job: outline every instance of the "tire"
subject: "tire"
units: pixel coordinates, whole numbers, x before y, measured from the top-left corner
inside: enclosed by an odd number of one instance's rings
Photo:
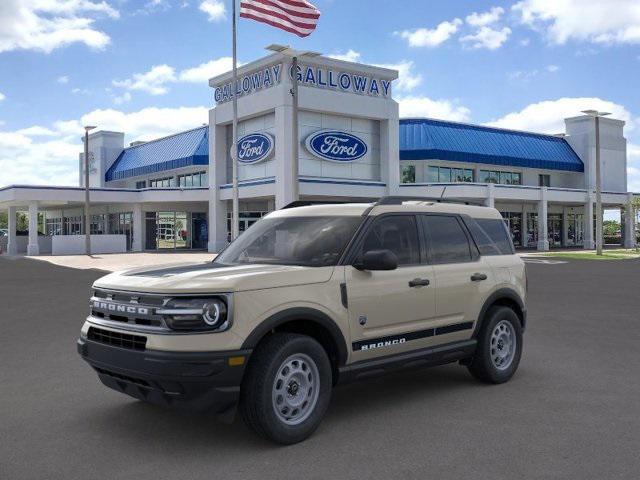
[[[325,414],[330,402],[332,383],[332,371],[330,362],[326,352],[320,344],[312,338],[304,335],[289,333],[275,333],[261,342],[253,353],[242,384],[240,400],[240,412],[245,423],[259,435],[274,442],[286,445],[297,443],[306,439],[317,429]]]
[[[522,329],[519,317],[511,308],[503,306],[494,306],[489,309],[479,333],[477,349],[468,367],[471,374],[479,380],[486,383],[497,384],[507,382],[515,374],[521,358],[523,342]]]

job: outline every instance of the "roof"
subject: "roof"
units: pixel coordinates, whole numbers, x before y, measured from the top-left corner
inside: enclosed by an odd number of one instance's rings
[[[434,159],[476,163],[581,172],[585,171],[583,163],[565,139],[557,136],[509,130],[430,119],[400,119],[400,160],[417,160]]]
[[[113,164],[105,174],[105,181],[117,180],[195,165],[209,165],[208,146],[208,125],[197,128],[124,149]]]

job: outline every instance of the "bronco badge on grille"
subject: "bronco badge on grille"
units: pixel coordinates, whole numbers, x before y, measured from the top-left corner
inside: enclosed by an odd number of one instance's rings
[[[92,307],[100,310],[106,310],[104,311],[123,313],[139,315],[150,315],[149,307],[142,307],[138,306],[107,302],[99,300],[94,300],[90,303]]]

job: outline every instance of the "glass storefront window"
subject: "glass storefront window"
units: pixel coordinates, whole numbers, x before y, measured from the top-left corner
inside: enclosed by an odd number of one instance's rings
[[[208,238],[207,214],[203,212],[147,212],[145,216],[145,250],[200,249],[207,248]]]
[[[480,183],[490,183],[510,185],[522,185],[522,178],[521,173],[517,172],[494,171],[484,170],[480,170]]]
[[[583,245],[584,239],[584,214],[575,214],[571,213],[567,215],[567,246],[576,246]]]
[[[415,180],[416,168],[414,165],[409,165],[407,166],[403,166],[401,172],[401,183],[415,183],[416,179]]]
[[[549,243],[550,247],[558,247],[562,245],[563,227],[563,214],[548,214],[547,220],[548,238]]]
[[[512,240],[515,247],[522,246],[522,213],[516,212],[500,212],[511,234]]]
[[[526,246],[531,247],[537,247],[538,237],[538,217],[537,213],[527,213],[527,239]]]
[[[473,182],[473,170],[471,169],[430,166],[427,168],[427,181],[431,183],[469,182]]]

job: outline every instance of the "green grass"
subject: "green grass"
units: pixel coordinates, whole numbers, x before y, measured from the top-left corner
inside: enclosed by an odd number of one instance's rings
[[[636,251],[635,249],[616,249],[614,250],[604,250],[602,256],[596,255],[595,251],[579,252],[580,251],[558,252],[552,252],[541,255],[541,256],[548,257],[574,259],[597,260],[618,260],[640,258],[640,251]]]

